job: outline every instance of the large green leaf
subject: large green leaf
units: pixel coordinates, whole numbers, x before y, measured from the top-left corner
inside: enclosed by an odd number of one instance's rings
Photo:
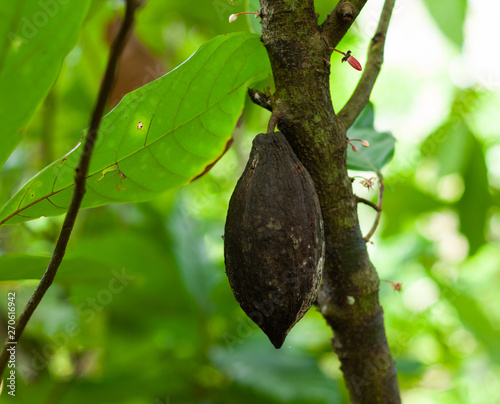
[[[443,33],[453,42],[460,47],[463,45],[463,27],[466,15],[467,0],[423,0],[433,18]]]
[[[125,96],[117,107],[103,119],[97,144],[91,162],[87,182],[87,192],[82,204],[83,209],[111,203],[132,202],[148,200],[171,188],[185,185],[203,173],[220,157],[232,135],[236,122],[242,111],[247,85],[252,82],[264,78],[270,71],[268,58],[258,36],[248,33],[236,33],[216,37],[199,48],[191,58],[170,73]],[[74,171],[82,150],[79,144],[74,150],[44,169],[26,184],[0,211],[0,224],[12,224],[45,216],[52,216],[65,213],[71,198],[74,182]]]
[[[371,146],[367,148],[362,147],[357,141],[355,143],[359,150],[355,153],[349,146],[347,154],[347,164],[348,168],[353,170],[368,171],[381,170],[383,166],[391,160],[394,154],[395,139],[390,132],[378,132],[374,127],[374,111],[373,104],[369,103],[364,109],[351,128],[348,130],[347,135],[349,139],[360,139],[367,140]]]
[[[75,45],[91,0],[69,2],[29,0],[16,0],[5,4],[0,11],[0,85],[0,108],[2,112],[2,131],[0,131],[0,167],[2,167],[9,156],[22,139],[20,134],[39,105],[46,96],[58,75],[63,59]]]

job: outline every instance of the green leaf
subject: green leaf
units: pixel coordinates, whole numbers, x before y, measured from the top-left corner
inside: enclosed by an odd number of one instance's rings
[[[170,216],[168,220],[168,227],[172,235],[173,251],[180,268],[180,272],[184,280],[185,285],[197,303],[201,310],[208,314],[213,308],[210,298],[212,290],[219,280],[220,274],[219,269],[214,267],[213,263],[209,258],[207,251],[207,246],[205,241],[201,234],[197,234],[200,230],[196,231],[201,226],[194,222],[189,216],[184,214],[178,207],[185,206],[186,201],[181,199],[179,205]],[[207,233],[202,233],[204,237]]]
[[[22,139],[21,133],[57,78],[63,60],[67,54],[75,45],[90,4],[90,0],[71,2],[28,0],[17,0],[2,8],[0,15],[2,22],[0,29],[0,106],[2,113],[2,130],[0,134],[0,167],[2,167],[9,156]]]
[[[477,251],[480,246],[486,243],[486,237],[485,233],[488,220],[488,211],[491,205],[491,198],[488,181],[487,170],[482,144],[471,134],[469,134],[468,142],[467,153],[464,157],[465,162],[462,173],[464,184],[464,192],[457,204],[458,213],[460,218],[460,231],[467,237],[469,244],[469,254],[472,255]],[[457,159],[461,156],[455,156]]]
[[[432,279],[439,284],[441,292],[441,296],[445,298],[456,310],[460,319],[462,324],[480,341],[488,348],[490,355],[494,361],[500,360],[500,348],[498,342],[498,331],[492,323],[489,317],[480,306],[474,296],[467,294],[466,288],[457,289],[452,285],[448,285],[440,281],[433,275],[429,274]]]
[[[302,402],[339,402],[339,394],[331,380],[322,373],[314,358],[297,350],[274,350],[261,334],[260,336],[243,340],[241,336],[235,337],[238,343],[228,347],[217,347],[213,349],[210,356],[216,366],[238,383],[248,386],[267,395],[277,398],[282,402],[289,402],[293,400],[302,400]]]
[[[470,249],[469,254],[474,254],[480,246],[486,243],[485,231],[488,220],[488,211],[492,203],[487,176],[487,169],[482,145],[474,135],[464,120],[463,114],[464,108],[461,103],[461,95],[458,95],[447,121],[422,143],[421,150],[424,157],[433,159],[439,163],[439,176],[443,177],[450,174],[460,174],[464,182],[464,192],[459,201],[455,204],[460,218],[460,231],[467,237]]]
[[[378,132],[374,127],[374,111],[373,104],[369,103],[364,109],[351,128],[347,132],[348,139],[360,139],[367,140],[371,146],[364,148],[357,142],[354,143],[359,149],[355,153],[349,146],[347,154],[347,165],[349,169],[363,171],[370,171],[381,170],[383,166],[391,160],[394,154],[395,143],[396,139],[388,132]]]
[[[114,110],[103,119],[98,139],[91,162],[87,182],[87,192],[82,204],[83,209],[107,204],[143,201],[153,198],[168,189],[188,184],[206,171],[224,152],[242,110],[247,87],[251,82],[260,80],[270,73],[269,60],[259,37],[249,33],[236,33],[216,37],[199,48],[192,57],[168,74],[126,95]],[[74,150],[45,168],[26,184],[0,211],[0,224],[12,224],[45,216],[65,214],[73,192],[74,174],[82,149],[78,144]]]
[[[445,35],[453,42],[461,48],[463,43],[463,27],[466,15],[467,0],[442,0],[438,1],[432,0],[424,0],[424,2],[431,15],[443,33]]]
[[[447,205],[421,190],[414,183],[412,178],[406,178],[402,172],[398,175],[392,176],[386,179],[387,186],[385,190],[384,199],[384,211],[391,213],[386,215],[383,230],[384,237],[394,236],[403,231],[408,226],[414,226],[415,218],[424,213],[437,210]]]
[[[461,118],[452,114],[445,123],[427,137],[422,144],[420,149],[423,157],[434,157],[439,163],[439,176],[445,176],[454,173],[460,172],[464,163],[463,157],[468,153],[468,146],[469,130]]]
[[[50,261],[50,257],[46,256],[39,256],[14,253],[4,255],[0,257],[0,268],[5,269],[0,272],[0,281],[28,280],[29,279],[40,279],[43,275]],[[96,280],[99,280],[104,272],[108,272],[113,269],[112,265],[107,266],[100,262],[86,257],[77,257],[79,258],[66,257],[61,265],[61,270],[58,275],[57,281],[76,282],[80,284],[88,283],[95,285]]]
[[[261,23],[261,19],[259,18],[255,18],[255,15],[249,14],[247,15],[246,15],[249,26],[251,32],[261,35],[262,30]],[[246,5],[245,10],[252,11],[260,10],[260,1],[258,0],[246,0]]]

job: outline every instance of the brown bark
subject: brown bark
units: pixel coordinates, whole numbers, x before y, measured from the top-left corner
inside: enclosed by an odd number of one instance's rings
[[[346,164],[346,127],[338,119],[332,107],[329,84],[330,69],[324,58],[328,59],[331,53],[327,46],[336,46],[356,17],[366,1],[341,1],[322,26],[318,25],[313,0],[261,0],[262,40],[270,57],[275,83],[275,92],[271,100],[274,119],[294,150],[313,178],[321,204],[325,228],[326,254],[323,283],[318,299],[320,310],[334,332],[333,347],[339,358],[352,403],[400,403],[395,367],[388,346],[383,323],[383,312],[378,300],[379,278],[367,254],[366,245],[360,230],[357,215],[357,200],[353,194]]]

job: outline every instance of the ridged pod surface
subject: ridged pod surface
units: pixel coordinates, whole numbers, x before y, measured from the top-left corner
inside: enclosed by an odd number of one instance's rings
[[[226,222],[224,239],[226,272],[233,292],[242,309],[264,332],[276,348],[281,347],[289,331],[304,315],[314,302],[321,282],[324,259],[324,237],[321,210],[314,184],[309,174],[294,153],[284,136],[279,132],[260,134],[255,138],[247,165],[237,184],[230,200]]]

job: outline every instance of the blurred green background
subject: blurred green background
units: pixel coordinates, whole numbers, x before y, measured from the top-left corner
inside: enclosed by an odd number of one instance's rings
[[[281,350],[275,350],[259,329],[242,312],[233,297],[224,273],[222,236],[228,200],[246,161],[253,136],[265,130],[269,113],[248,102],[234,136],[234,145],[209,173],[187,187],[167,193],[151,202],[132,205],[113,205],[81,212],[58,277],[27,327],[17,353],[18,380],[15,399],[23,403],[121,403],[130,404],[235,403],[349,403],[338,361],[331,350],[331,331],[314,307],[292,331]],[[500,86],[498,45],[500,30],[494,19],[500,8],[495,0],[409,0],[397,2],[388,35],[385,63],[373,94],[376,129],[391,131],[397,139],[395,159],[384,170],[386,188],[383,219],[369,250],[382,279],[403,283],[403,293],[395,293],[388,283],[382,282],[380,293],[390,346],[396,360],[405,404],[500,403],[500,308],[497,289],[500,285]],[[0,174],[0,205],[9,199],[21,185],[47,164],[72,149],[87,126],[107,56],[110,25],[121,13],[121,1],[95,1],[91,6],[77,46],[67,55],[56,83],[26,129],[22,141]],[[206,41],[219,34],[250,29],[244,17],[229,25],[229,14],[256,8],[242,0],[189,2],[151,0],[137,16],[137,48],[130,59],[144,61],[132,82],[142,84],[180,64]],[[58,216],[0,228],[0,287],[2,322],[6,323],[7,292],[15,291],[20,312],[46,267],[63,219]],[[351,51],[362,64],[383,3],[371,0],[338,48]],[[331,88],[335,110],[340,110],[355,85],[360,73],[337,62],[333,54]],[[365,233],[372,226],[373,211],[360,205],[360,220]],[[332,1],[315,1],[321,22],[332,8]],[[377,198],[356,182],[355,193],[366,198]],[[254,86],[262,90],[272,82]],[[373,174],[352,172],[369,178]]]

